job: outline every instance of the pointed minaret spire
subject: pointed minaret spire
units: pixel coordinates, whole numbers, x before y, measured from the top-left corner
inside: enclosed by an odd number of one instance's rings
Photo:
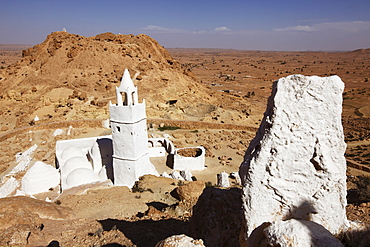
[[[117,101],[117,105],[125,105],[125,106],[137,104],[138,102],[137,87],[135,87],[130,76],[129,72],[126,68],[125,70],[121,81],[120,87],[116,87]],[[123,94],[126,97],[122,98]]]
[[[121,85],[120,83],[119,89],[121,92],[125,92],[132,91],[135,87],[133,83],[128,70],[126,68],[123,75],[123,76],[121,80]]]

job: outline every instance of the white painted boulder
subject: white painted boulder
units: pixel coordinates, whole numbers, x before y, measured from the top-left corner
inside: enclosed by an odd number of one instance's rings
[[[181,175],[179,171],[175,170],[169,175],[174,179],[180,180],[184,180],[184,179]]]
[[[183,234],[179,235],[174,235],[167,238],[159,242],[154,246],[157,247],[204,247],[203,241],[201,239],[197,240],[195,240],[192,238]]]
[[[269,246],[284,246],[305,247],[309,247],[313,246],[318,247],[342,247],[343,245],[340,241],[333,236],[329,231],[322,226],[316,223],[311,221],[299,220],[292,219],[285,221],[278,221],[274,222],[268,227],[264,231]]]
[[[230,177],[235,179],[236,184],[241,185],[241,180],[238,172],[232,172],[231,174],[230,172]]]
[[[224,172],[219,173],[221,174],[217,174],[217,186],[225,188],[230,187],[230,184],[229,177],[228,173]]]
[[[183,177],[185,181],[193,181],[193,177],[192,179],[193,176],[191,172],[192,171],[186,170],[182,170],[184,171],[180,171],[180,175]]]
[[[31,195],[49,191],[50,187],[51,188],[57,187],[60,183],[60,176],[58,171],[53,167],[40,161],[36,161],[33,166],[29,169],[22,179],[22,191],[29,195]]]
[[[343,83],[338,76],[334,76],[322,78],[316,76],[308,77],[300,75],[292,75],[274,82],[273,88],[263,120],[254,140],[250,143],[239,171],[243,186],[244,232],[240,242],[242,246],[248,245],[248,241],[253,231],[265,222],[270,222],[293,218],[313,221],[323,226],[333,234],[337,234],[346,227],[347,221],[345,212],[346,202],[346,164],[344,153],[346,148],[341,121]]]
[[[163,172],[161,175],[161,177],[169,178],[173,178],[166,172]]]

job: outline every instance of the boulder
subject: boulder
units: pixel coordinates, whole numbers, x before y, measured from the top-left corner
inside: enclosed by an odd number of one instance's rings
[[[246,245],[253,231],[264,223],[295,218],[295,219],[310,220],[324,226],[333,234],[337,234],[346,227],[346,163],[344,155],[346,147],[341,120],[343,83],[339,76],[334,76],[321,78],[316,76],[308,77],[300,75],[292,75],[274,82],[272,94],[269,99],[267,109],[256,136],[251,142],[247,150],[239,171],[243,187],[244,230],[241,239],[241,245]]]
[[[285,221],[278,221],[274,222],[263,231],[265,235],[269,246],[286,246],[305,247],[309,247],[313,246],[318,247],[338,247],[343,246],[341,242],[337,239],[326,229],[322,226],[316,223],[311,221],[299,220],[292,219]]]
[[[186,200],[189,201],[191,200],[196,201],[203,192],[203,191],[205,188],[205,183],[202,181],[193,181],[181,186],[180,186],[176,188],[176,192],[180,200],[182,201]]]
[[[4,198],[0,199],[0,231],[7,229],[9,227],[16,225],[37,225],[41,224],[41,219],[52,219],[56,220],[69,219],[75,219],[75,213],[68,207],[57,205],[53,203],[21,196],[16,197],[12,197]]]
[[[166,240],[162,240],[155,245],[155,247],[204,247],[203,241],[201,239],[195,240],[194,239],[183,234],[179,235],[174,235],[165,239]]]

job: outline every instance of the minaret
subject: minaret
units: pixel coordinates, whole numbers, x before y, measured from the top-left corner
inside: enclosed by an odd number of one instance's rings
[[[128,70],[126,69],[123,75],[120,86],[116,88],[117,105],[110,103],[110,121],[112,130],[113,150],[113,160],[114,184],[118,186],[126,186],[131,188],[141,175],[149,174],[158,175],[157,171],[149,159],[147,130],[145,100],[141,103],[138,102],[138,98],[137,87],[135,87],[130,77]]]

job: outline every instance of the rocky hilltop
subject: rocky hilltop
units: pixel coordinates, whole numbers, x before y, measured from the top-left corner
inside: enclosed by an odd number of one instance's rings
[[[140,98],[145,98],[147,103],[148,117],[155,118],[204,120],[208,121],[217,120],[217,115],[222,115],[226,111],[217,108],[220,106],[219,98],[229,96],[220,96],[196,82],[195,78],[190,71],[181,68],[181,64],[172,58],[168,51],[155,40],[144,34],[132,35],[105,33],[90,37],[86,37],[65,32],[54,32],[49,35],[44,42],[33,47],[23,51],[21,60],[0,71],[1,108],[0,112],[4,117],[0,127],[4,131],[29,124],[36,115],[43,121],[54,121],[91,118],[107,118],[107,104],[110,100],[114,100],[114,88],[118,86],[125,68],[129,70],[139,89]],[[237,116],[234,120],[242,120],[243,116]],[[226,119],[233,119],[228,112]]]

